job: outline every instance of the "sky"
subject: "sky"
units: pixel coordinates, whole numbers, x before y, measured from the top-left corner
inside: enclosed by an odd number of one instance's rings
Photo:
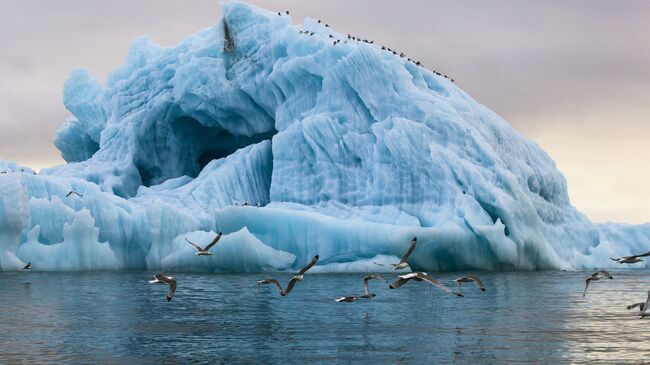
[[[499,0],[467,1],[387,1],[383,0],[273,1],[253,0],[249,2],[271,10],[290,10],[294,23],[299,24],[306,17],[323,20],[340,33],[352,33],[398,50],[454,78],[457,84],[475,99],[496,112],[522,134],[535,141],[550,154],[567,179],[571,203],[593,220],[637,223],[650,222],[650,170],[645,160],[650,151],[650,1],[585,0],[581,1],[503,1]],[[63,163],[52,142],[56,131],[69,114],[62,104],[62,87],[69,72],[76,67],[85,67],[102,83],[109,72],[123,62],[132,37],[148,34],[157,43],[170,46],[198,30],[216,24],[221,16],[217,0],[125,0],[99,1],[73,0],[0,0],[0,71],[0,158],[39,168]]]

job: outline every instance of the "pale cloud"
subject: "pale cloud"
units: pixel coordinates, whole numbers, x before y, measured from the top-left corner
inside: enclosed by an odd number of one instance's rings
[[[650,193],[646,193],[650,180],[645,157],[650,155],[650,92],[650,42],[646,39],[650,33],[650,2],[644,1],[479,1],[326,1],[257,1],[251,2],[272,10],[290,10],[296,24],[306,17],[323,19],[339,32],[356,34],[400,50],[428,66],[452,75],[460,86],[480,102],[494,110],[526,136],[536,141],[555,159],[567,178],[572,202],[593,219],[641,222],[650,220]],[[81,66],[89,69],[100,81],[124,60],[131,38],[148,33],[153,40],[164,45],[172,45],[188,35],[217,22],[221,13],[217,1],[143,0],[139,1],[31,0],[0,0],[0,47],[3,55],[0,59],[0,157],[40,167],[62,162],[51,142],[56,130],[68,114],[62,104],[62,85],[71,69]]]

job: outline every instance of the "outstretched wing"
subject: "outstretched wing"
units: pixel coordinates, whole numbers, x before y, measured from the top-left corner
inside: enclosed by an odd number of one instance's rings
[[[369,289],[369,285],[368,283],[370,279],[385,280],[382,276],[378,275],[366,275],[364,278],[364,295],[370,295]]]
[[[173,277],[169,277],[167,276],[162,273],[158,273],[154,275],[154,278],[159,281],[168,284],[172,284],[170,283],[175,282],[175,280]]]
[[[216,237],[215,237],[211,243],[206,246],[205,251],[207,251],[212,247],[217,244],[220,239],[222,235],[222,232],[219,232]]]
[[[417,277],[446,292],[452,294],[459,296],[463,296],[458,292],[459,293],[454,293],[451,289],[447,287],[441,282],[425,273],[417,273]]]
[[[634,256],[636,257],[643,257],[650,256],[650,251],[637,255]]]
[[[291,292],[295,285],[298,280],[296,277],[293,277],[289,282],[286,289],[282,292],[282,295],[285,296],[289,294]]]
[[[296,275],[302,275],[316,264],[319,258],[319,255],[317,255],[313,257],[310,263],[301,269]]]
[[[403,256],[400,261],[400,263],[406,263],[407,260],[410,255],[411,255],[415,248],[417,243],[417,237],[414,237],[411,242],[409,247],[407,251]]]
[[[190,241],[185,237],[184,239],[190,244],[196,248],[199,252],[203,251],[203,250],[199,245],[194,243]]]
[[[586,281],[586,283],[585,288],[583,292],[583,297],[585,297],[587,290],[587,289],[589,285],[591,280],[592,280],[591,278],[587,278]]]
[[[396,289],[400,287],[406,283],[410,280],[416,277],[416,276],[412,274],[408,274],[406,275],[398,276],[398,279],[389,284],[390,289]]]
[[[281,285],[277,279],[269,278],[271,279],[267,279],[259,280],[257,282],[258,285],[267,284],[275,284],[278,288],[280,293],[284,292],[283,291],[283,289]]]
[[[166,298],[167,298],[168,301],[172,301],[171,300],[175,292],[177,284],[175,279],[173,278],[172,278],[169,283],[169,290]]]
[[[468,277],[472,279],[477,287],[478,288],[483,291],[485,291],[485,288],[482,282],[478,276],[476,275],[468,275]]]
[[[598,272],[603,274],[606,277],[610,279],[614,278],[613,277],[608,271],[604,270],[599,270]]]
[[[645,306],[645,302],[638,302],[627,306],[627,309],[630,310],[634,308],[639,307],[639,310],[642,312]]]
[[[642,309],[640,310],[644,313],[647,313],[648,309],[650,309],[650,293],[648,293],[648,296],[645,303],[644,304]]]
[[[68,197],[74,192],[72,191],[71,191],[67,193],[66,196],[67,197]]]

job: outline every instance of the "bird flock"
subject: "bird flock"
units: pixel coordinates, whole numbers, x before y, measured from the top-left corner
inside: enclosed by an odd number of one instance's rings
[[[482,291],[485,291],[485,287],[478,276],[474,275],[463,276],[455,280],[456,286],[456,290],[454,291],[435,278],[425,272],[413,272],[402,275],[399,275],[396,280],[389,284],[389,289],[395,289],[399,288],[411,280],[420,282],[424,282],[445,292],[460,297],[464,296],[460,291],[461,284],[472,282]],[[309,263],[292,276],[284,288],[277,278],[265,278],[256,281],[258,290],[260,286],[271,284],[276,286],[280,295],[283,297],[287,296],[293,290],[297,283],[304,280],[304,274],[314,266],[316,265],[319,259],[319,255],[315,255]],[[377,295],[370,292],[369,285],[370,280],[386,281],[383,277],[377,274],[368,274],[363,277],[364,290],[363,294],[338,297],[334,299],[337,302],[353,302],[363,299],[371,299]],[[177,282],[174,277],[168,276],[163,273],[156,273],[151,281],[150,279],[149,284],[166,284],[170,287],[166,298],[170,302],[176,290]],[[214,254],[208,251],[217,244],[222,236],[222,232],[219,232],[213,240],[204,247],[185,238],[188,243],[197,249],[196,256],[210,256]],[[398,263],[394,264],[390,264],[396,270],[404,269],[409,266],[407,262],[408,258],[415,250],[417,243],[417,238],[414,236],[406,252]],[[374,263],[383,266],[383,264]]]
[[[328,34],[328,39],[332,40],[332,47],[342,43],[355,42],[360,42],[372,45],[374,45],[374,40],[370,40],[352,35],[348,33],[346,39],[340,39],[334,34]],[[382,45],[380,50],[391,53],[395,56],[405,59],[417,66],[424,67],[421,62],[407,56],[405,53],[394,50],[389,47]],[[299,34],[305,35],[311,37],[319,34],[312,31],[300,30]],[[434,70],[432,72],[437,75],[448,79],[452,82],[456,81],[447,75]],[[277,12],[277,16],[289,15],[290,11]],[[327,28],[329,28],[329,24],[325,23],[318,19],[317,22]]]
[[[583,293],[583,297],[585,297],[590,283],[605,279],[613,279],[613,276],[607,271],[601,269],[590,275],[585,281],[585,287]],[[650,289],[647,292],[647,297],[645,302],[639,302],[627,306],[628,311],[635,308],[639,308],[640,319],[650,315],[650,307],[647,305],[650,304]],[[618,258],[610,258],[611,260],[621,264],[632,264],[644,261],[640,258],[650,256],[650,251],[636,255],[625,256]]]

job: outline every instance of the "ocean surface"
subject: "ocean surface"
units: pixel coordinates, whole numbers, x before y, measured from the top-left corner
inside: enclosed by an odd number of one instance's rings
[[[350,303],[335,303],[334,297],[363,293],[362,274],[308,274],[287,297],[281,297],[274,286],[257,288],[256,280],[270,276],[278,277],[284,285],[290,276],[257,274],[238,275],[166,273],[177,277],[178,288],[172,302],[165,301],[167,286],[147,284],[152,272],[109,272],[63,273],[24,272],[0,273],[0,363],[132,364],[241,363],[262,364],[353,363],[429,364],[458,363],[481,364],[526,363],[640,363],[650,360],[650,342],[644,338],[650,327],[650,319],[641,320],[625,307],[634,302],[645,301],[650,284],[649,270],[612,270],[615,279],[593,283],[583,299],[584,280],[592,272],[527,272],[479,273],[488,289],[484,294],[469,283],[462,287],[465,297],[459,298],[428,287],[425,283],[411,282],[396,290],[390,290],[385,282],[371,281],[371,291],[377,294],[376,299]],[[434,274],[450,286],[459,273]],[[396,275],[386,274],[390,282]]]

